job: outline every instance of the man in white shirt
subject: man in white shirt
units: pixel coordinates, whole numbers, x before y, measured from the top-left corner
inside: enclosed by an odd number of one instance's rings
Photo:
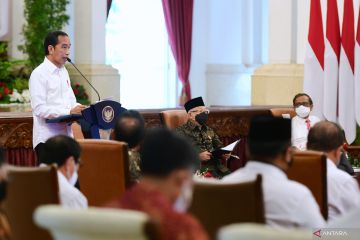
[[[76,188],[74,186],[77,180],[77,173],[80,162],[80,153],[81,149],[79,144],[72,138],[62,135],[51,137],[45,142],[43,151],[41,155],[41,161],[50,164],[56,164],[58,168],[58,175],[59,193],[61,205],[65,207],[79,209],[83,208],[87,208],[88,205],[86,197]]]
[[[313,107],[313,103],[311,97],[304,93],[296,94],[293,100],[293,106],[295,111],[297,115],[292,118],[292,145],[299,150],[306,150],[307,135],[311,127],[316,123],[320,121],[319,117],[314,116],[310,116],[310,113]]]
[[[340,161],[344,139],[343,131],[338,125],[332,122],[327,122],[323,121],[314,125],[314,127],[309,131],[307,147],[310,150],[323,151],[327,156],[327,181],[328,203],[328,208],[329,220],[332,220],[360,206],[360,192],[358,184],[352,176],[337,168]]]
[[[304,93],[300,93],[295,95],[293,102],[294,109],[297,115],[292,118],[292,145],[298,150],[302,151],[306,150],[307,139],[310,128],[314,126],[314,125],[321,120],[318,117],[310,115],[311,111],[313,107],[313,103],[311,97]],[[351,175],[353,175],[354,171],[349,161],[344,153],[341,156],[340,164],[338,164],[338,168],[341,169]]]
[[[251,122],[247,144],[248,149],[251,159],[244,168],[238,170],[229,175],[224,177],[223,181],[228,183],[243,182],[254,180],[258,174],[262,175],[262,184],[265,208],[265,214],[266,224],[275,228],[316,228],[323,227],[325,223],[318,206],[313,196],[308,188],[297,182],[288,179],[285,173],[291,163],[291,120],[271,117],[255,117]]]
[[[70,43],[69,37],[66,33],[59,31],[48,33],[44,41],[45,58],[43,63],[38,66],[32,73],[29,81],[29,85],[33,118],[33,145],[38,156],[38,158],[43,148],[43,143],[49,138],[60,134],[65,135],[72,136],[72,131],[70,126],[65,123],[51,123],[47,124],[44,120],[58,117],[62,115],[73,114],[79,114],[86,106],[76,103],[76,99],[72,89],[68,73],[64,65],[69,55]]]

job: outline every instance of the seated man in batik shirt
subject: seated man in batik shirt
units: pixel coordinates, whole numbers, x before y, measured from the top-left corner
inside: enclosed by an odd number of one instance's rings
[[[207,177],[221,178],[226,175],[230,173],[228,169],[222,162],[226,161],[228,155],[224,155],[216,156],[212,154],[213,151],[223,147],[223,145],[218,136],[213,129],[206,125],[207,120],[209,115],[209,110],[205,106],[202,97],[198,97],[188,101],[184,106],[188,114],[188,121],[183,125],[176,128],[175,130],[179,133],[185,136],[191,140],[193,144],[197,147],[201,163],[200,172],[201,175]]]
[[[145,122],[143,118],[139,112],[134,110],[128,110],[121,113],[115,125],[113,138],[117,141],[123,141],[127,143],[129,148],[128,155],[129,153],[129,165],[130,179],[131,183],[137,183],[139,179],[141,174],[140,163],[140,156],[139,152],[140,148],[140,144],[143,139],[145,131]]]

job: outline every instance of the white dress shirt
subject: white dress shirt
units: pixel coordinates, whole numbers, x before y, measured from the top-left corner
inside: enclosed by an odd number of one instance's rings
[[[29,86],[33,116],[33,147],[35,148],[39,143],[44,142],[49,138],[60,134],[65,135],[72,136],[72,128],[65,123],[52,123],[48,124],[44,121],[47,119],[54,118],[64,115],[70,114],[70,110],[77,105],[75,96],[71,87],[69,75],[65,67],[58,68],[58,67],[45,57],[44,62],[37,67],[32,73],[30,77]]]
[[[300,150],[306,150],[307,139],[309,131],[307,127],[306,119],[296,116],[292,118],[292,146],[294,146]],[[309,116],[310,126],[311,127],[315,125],[315,124],[321,120],[318,117],[314,116]]]
[[[230,183],[251,181],[255,179],[257,174],[262,174],[262,184],[265,209],[265,217],[267,225],[276,228],[293,228],[297,227],[306,228],[316,228],[323,227],[325,222],[320,212],[319,207],[309,189],[303,185],[297,182],[288,179],[285,173],[280,169],[274,165],[253,161],[249,161],[244,168],[236,170],[236,171],[229,175],[224,177],[222,181]]]
[[[60,194],[60,201],[61,205],[68,208],[79,209],[83,209],[88,207],[88,203],[86,198],[79,190],[69,183],[69,182],[66,178],[62,173],[58,171],[57,173],[58,177],[59,190]]]
[[[360,193],[359,186],[355,179],[347,173],[342,170],[338,169],[334,162],[327,158],[327,180],[328,202],[328,218],[330,221],[337,218],[341,215],[355,209],[360,207]]]

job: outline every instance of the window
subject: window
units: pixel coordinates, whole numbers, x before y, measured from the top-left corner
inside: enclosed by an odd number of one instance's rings
[[[168,40],[161,0],[113,0],[106,26],[106,63],[111,65],[119,70],[120,76],[120,102],[127,108],[152,108],[175,107],[177,103],[178,90],[181,86],[177,79],[176,68],[175,62],[169,45]]]

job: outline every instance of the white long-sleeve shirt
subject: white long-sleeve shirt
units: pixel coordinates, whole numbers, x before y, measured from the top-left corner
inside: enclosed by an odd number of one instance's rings
[[[350,212],[355,209],[360,207],[360,193],[359,186],[355,179],[347,173],[342,170],[338,169],[334,162],[327,158],[327,181],[328,203],[328,207],[329,221],[331,221],[346,213]]]
[[[77,209],[83,209],[88,207],[88,203],[86,198],[79,190],[69,183],[69,182],[62,173],[58,171],[57,173],[58,177],[59,190],[60,198],[60,202],[63,207]]]
[[[262,175],[262,183],[265,211],[265,217],[267,225],[276,228],[310,228],[308,229],[323,227],[325,226],[325,222],[320,212],[319,207],[309,189],[303,185],[297,182],[288,179],[285,173],[277,167],[273,165],[254,161],[249,161],[244,168],[239,169],[229,175],[225,176],[222,180],[224,182],[231,183],[251,181],[255,179],[258,174]]]
[[[303,151],[306,150],[307,140],[309,129],[307,129],[306,119],[301,118],[298,116],[296,116],[292,118],[292,145],[296,147],[298,149]],[[321,120],[318,117],[310,115],[308,119],[309,119],[310,127],[312,127]]]
[[[58,67],[45,57],[44,62],[37,67],[32,73],[30,77],[29,86],[33,116],[33,147],[35,148],[39,143],[44,142],[51,137],[59,134],[64,135],[72,136],[72,128],[65,123],[51,123],[49,124],[45,122],[46,119],[55,118],[64,115],[70,114],[70,110],[77,105],[75,96],[71,87],[69,75],[65,67],[58,68]]]

